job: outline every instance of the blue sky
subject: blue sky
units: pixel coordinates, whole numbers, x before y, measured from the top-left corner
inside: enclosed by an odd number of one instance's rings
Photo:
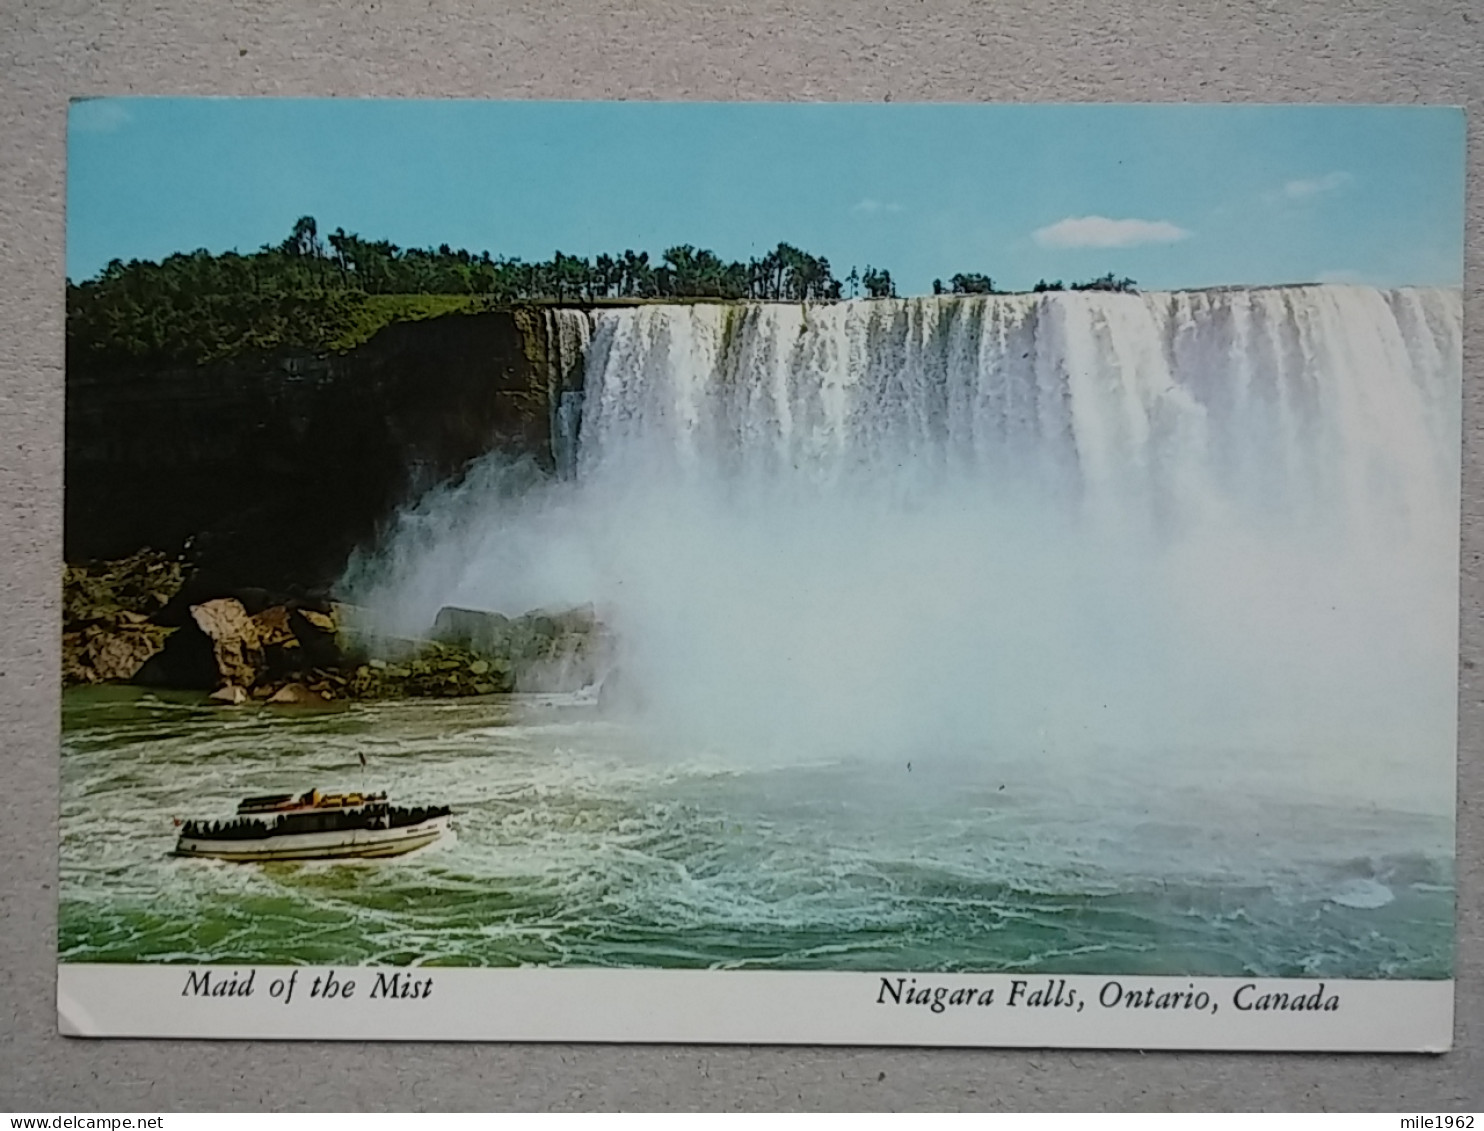
[[[314,214],[323,233],[338,228],[406,246],[450,245],[529,259],[663,248],[687,242],[739,260],[786,241],[829,258],[837,276],[868,264],[890,268],[902,293],[920,293],[956,272],[984,272],[1010,288],[1026,288],[1040,278],[1073,280],[1112,271],[1149,289],[1307,281],[1351,281],[1387,285],[1458,285],[1462,275],[1464,120],[1461,110],[1416,107],[603,103],[124,98],[75,101],[70,112],[67,271],[75,281],[92,276],[111,259],[150,258],[200,248],[249,251],[284,238],[299,215]]]

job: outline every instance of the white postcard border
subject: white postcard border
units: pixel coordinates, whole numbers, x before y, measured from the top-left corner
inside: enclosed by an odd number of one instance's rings
[[[1134,975],[973,974],[521,968],[210,966],[63,963],[58,966],[58,1014],[63,1035],[94,1037],[952,1046],[1304,1051],[1443,1052],[1452,1045],[1454,982],[1450,981],[1142,977]],[[1266,1004],[1303,1002],[1303,1008],[1258,1008]]]

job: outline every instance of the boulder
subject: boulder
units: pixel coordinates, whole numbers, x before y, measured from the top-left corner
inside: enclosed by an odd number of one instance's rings
[[[306,650],[303,645],[303,620],[299,612],[289,606],[275,605],[265,609],[252,617],[264,658],[264,666],[258,680],[279,683],[301,679],[308,668],[319,666],[329,666],[339,661],[332,646],[327,653],[322,649]],[[309,633],[313,638],[319,634]]]
[[[592,604],[562,608],[543,608],[512,618],[493,612],[450,606],[440,609],[434,623],[432,637],[445,646],[461,649],[502,667],[507,678],[490,680],[505,690],[507,682],[516,689],[535,692],[570,691],[594,684],[609,665],[612,652],[611,643]]]
[[[508,652],[513,621],[500,613],[447,606],[440,609],[434,621],[432,636],[434,640],[490,655],[502,655]]]
[[[248,698],[248,693],[243,687],[233,684],[228,684],[211,693],[207,698],[215,704],[233,706],[243,704]]]
[[[148,661],[162,649],[169,631],[148,623],[142,616],[118,613],[110,621],[91,624],[79,631],[63,633],[62,662],[64,685],[84,683],[122,682],[131,680]]]
[[[267,702],[271,704],[323,704],[329,697],[327,693],[314,691],[302,683],[294,682],[281,687],[268,698]]]
[[[306,607],[296,610],[306,623],[318,631],[333,634],[336,630],[336,621],[332,614]]]
[[[150,631],[151,626],[136,625],[118,629],[90,628],[84,634],[87,639],[85,650],[87,662],[99,682],[122,682],[132,680],[145,662],[162,649],[164,633],[160,630]]]
[[[545,640],[550,640],[561,634],[561,625],[558,619],[544,612],[534,612],[524,616],[521,619],[531,636]]]
[[[259,643],[263,647],[298,647],[298,640],[291,627],[291,613],[287,607],[279,605],[266,608],[250,617]]]
[[[301,607],[293,610],[289,615],[288,624],[298,643],[306,666],[318,668],[338,668],[344,663],[345,657],[335,616],[314,609]]]
[[[250,689],[264,668],[264,657],[255,622],[236,598],[220,598],[190,607],[191,617],[199,629],[212,641],[214,658],[222,682]]]

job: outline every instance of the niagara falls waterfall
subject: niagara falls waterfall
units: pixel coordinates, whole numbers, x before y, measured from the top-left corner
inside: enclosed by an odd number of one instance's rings
[[[589,479],[647,469],[699,480],[803,478],[815,487],[855,478],[933,483],[976,479],[990,495],[1027,485],[1079,495],[1086,506],[1129,520],[1137,511],[1186,505],[1198,513],[1242,501],[1260,511],[1327,515],[1337,505],[1356,520],[1382,506],[1406,511],[1420,523],[1451,515],[1449,491],[1456,476],[1456,413],[1449,411],[1459,368],[1459,300],[1456,292],[1315,287],[1134,296],[1092,293],[883,300],[812,307],[785,304],[654,306],[599,312],[589,350],[579,458]]]
[[[623,640],[625,677],[641,687],[652,719],[709,743],[794,744],[818,750],[1267,749],[1350,759],[1452,758],[1462,300],[1456,290],[1315,286],[1141,294],[1082,292],[853,301],[833,304],[694,303],[548,312],[555,476],[532,487],[498,453],[406,513],[351,591],[411,633],[424,630],[444,603],[515,612],[547,603],[595,601]]]

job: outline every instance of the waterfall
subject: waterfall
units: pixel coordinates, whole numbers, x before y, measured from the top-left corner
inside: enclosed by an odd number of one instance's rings
[[[584,476],[623,475],[641,466],[692,479],[803,479],[824,490],[851,481],[912,480],[922,486],[972,479],[989,492],[1030,489],[1101,522],[1124,523],[1158,517],[1211,517],[1231,506],[1313,522],[1407,516],[1418,529],[1449,530],[1456,520],[1461,301],[1457,291],[1318,286],[1133,295],[1095,292],[861,301],[814,307],[789,304],[647,306],[598,312],[587,359],[580,462]]]
[[[1401,781],[1453,759],[1462,303],[1457,290],[1311,286],[1138,294],[1079,292],[852,301],[835,304],[696,303],[546,312],[548,380],[559,481],[512,493],[501,454],[405,516],[353,593],[416,632],[446,603],[518,612],[542,604],[597,602],[623,639],[625,674],[641,684],[656,716],[710,742],[796,742],[812,748],[964,749],[1007,744],[1242,751],[1256,747],[1339,756],[1355,774],[1364,754],[1408,759]]]
[[[545,338],[546,370],[551,442],[554,465],[558,476],[565,479],[575,475],[578,433],[583,400],[584,361],[591,334],[591,323],[588,315],[581,310],[558,308],[543,311],[543,327]]]

